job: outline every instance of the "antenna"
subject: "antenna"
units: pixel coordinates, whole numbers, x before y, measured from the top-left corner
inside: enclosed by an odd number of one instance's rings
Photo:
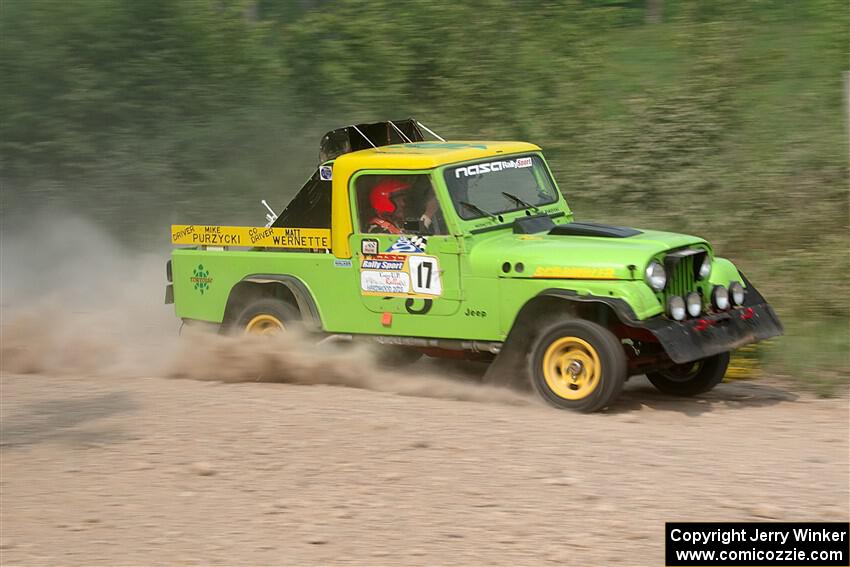
[[[355,125],[350,126],[355,129],[373,148],[377,148],[377,147],[359,128]]]
[[[266,226],[267,228],[271,226],[275,221],[279,217],[274,211],[268,204],[265,199],[261,200],[261,204],[268,210],[270,214],[266,214],[267,223]]]
[[[391,121],[388,120],[388,123],[401,135],[403,139],[407,141],[407,143],[412,143],[412,140],[401,130]]]
[[[419,121],[416,121],[417,125],[419,126],[436,138],[442,142],[445,142],[446,140],[431,130]]]

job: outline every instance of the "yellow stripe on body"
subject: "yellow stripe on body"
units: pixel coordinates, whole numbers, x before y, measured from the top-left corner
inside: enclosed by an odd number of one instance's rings
[[[545,267],[541,266],[536,269],[532,276],[534,278],[561,279],[599,279],[610,280],[617,279],[613,268],[596,268],[574,267],[563,267],[553,266]]]

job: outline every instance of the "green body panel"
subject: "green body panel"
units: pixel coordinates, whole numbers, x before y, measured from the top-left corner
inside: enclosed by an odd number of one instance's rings
[[[461,219],[453,209],[442,173],[445,166],[421,172],[429,174],[450,235],[429,237],[425,254],[438,260],[442,290],[433,300],[364,294],[361,289],[362,240],[377,240],[377,250],[384,255],[399,235],[354,233],[350,237],[351,258],[338,258],[329,253],[258,250],[221,250],[178,248],[172,252],[173,289],[176,314],[180,318],[220,323],[224,317],[228,299],[235,284],[253,275],[289,275],[303,282],[317,307],[323,330],[330,333],[368,334],[499,341],[504,340],[524,304],[549,288],[570,290],[578,294],[625,300],[640,321],[664,312],[664,295],[652,291],[643,279],[648,262],[661,259],[670,250],[688,247],[704,248],[711,254],[710,245],[698,237],[650,230],[624,238],[552,235],[544,233],[528,235],[513,233],[512,221],[530,214],[549,214],[557,225],[573,221],[573,215],[559,191],[558,201],[528,212],[521,210],[503,214],[498,218]],[[706,298],[711,285],[742,279],[730,261],[714,257],[710,280],[698,283]],[[371,169],[352,174],[352,180],[362,173],[394,171]],[[352,226],[360,226],[354,213]]]
[[[500,298],[502,307],[501,328],[504,335],[509,331],[519,311],[528,300],[546,290],[561,289],[573,291],[582,296],[592,296],[622,299],[630,305],[640,320],[660,314],[664,309],[653,293],[642,281],[609,281],[575,280],[519,279],[505,279],[500,280]]]
[[[707,246],[704,240],[692,236],[654,231],[646,231],[633,237],[619,238],[547,235],[528,235],[514,234],[508,229],[469,238],[469,266],[474,272],[500,277],[533,278],[540,268],[545,269],[536,277],[545,277],[546,268],[577,268],[606,271],[612,274],[605,279],[629,280],[634,279],[643,280],[643,271],[651,259],[668,250],[693,245]],[[523,263],[524,271],[518,274],[513,270],[506,275],[501,269],[505,261],[513,265],[519,262]]]
[[[357,263],[345,268],[335,264],[335,258],[328,254],[255,251],[210,251],[180,249],[173,252],[173,276],[176,311],[179,317],[221,323],[231,289],[247,276],[262,274],[282,274],[295,276],[304,283],[314,299],[325,331],[336,333],[377,334],[501,341],[505,338],[517,314],[525,303],[544,290],[556,288],[573,290],[582,295],[588,294],[621,298],[629,303],[641,318],[660,314],[661,307],[655,296],[642,281],[609,281],[502,278],[495,275],[463,278],[462,300],[434,300],[434,308],[426,315],[407,314],[401,298],[369,297],[376,305],[364,301],[359,288]],[[192,279],[200,264],[210,280],[203,294],[194,287]],[[381,321],[383,312],[393,313],[392,325],[384,326]],[[437,255],[441,261],[441,268],[450,265],[446,259],[458,259],[457,255]],[[443,301],[451,305],[450,309],[436,311]]]
[[[723,285],[728,287],[730,282],[737,281],[743,283],[743,279],[738,271],[732,262],[725,258],[715,257],[712,267],[712,272],[709,278],[709,283],[713,285]]]
[[[292,274],[298,276],[314,296],[326,296],[328,290],[336,288],[338,293],[344,292],[349,286],[340,285],[338,278],[349,273],[352,269],[335,267],[333,255],[327,254],[288,252],[221,250],[206,250],[190,248],[180,248],[172,251],[172,266],[175,308],[177,317],[213,322],[221,322],[224,316],[228,298],[233,287],[248,276],[260,274]],[[206,273],[207,286],[203,290],[196,287],[195,274],[199,271]],[[317,302],[320,313],[332,306]],[[350,297],[356,299],[355,290],[349,292]]]

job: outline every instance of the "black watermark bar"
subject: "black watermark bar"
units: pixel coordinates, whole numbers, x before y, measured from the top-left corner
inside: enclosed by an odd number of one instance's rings
[[[756,567],[791,566],[820,567],[850,567],[850,524],[837,522],[667,522],[665,528],[665,562],[668,567],[692,567],[715,566]]]

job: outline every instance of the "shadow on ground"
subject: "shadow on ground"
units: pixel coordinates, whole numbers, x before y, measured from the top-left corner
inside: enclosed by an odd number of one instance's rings
[[[127,392],[114,392],[106,394],[82,398],[64,399],[55,399],[31,404],[10,416],[3,416],[0,431],[0,446],[5,448],[9,447],[30,445],[50,441],[56,441],[76,445],[108,444],[122,441],[127,438],[124,431],[115,427],[97,426],[92,429],[90,422],[103,418],[135,410],[138,405]]]
[[[639,410],[646,406],[653,410],[677,412],[690,416],[697,416],[721,408],[762,407],[784,402],[796,401],[799,396],[775,383],[752,381],[740,381],[724,382],[709,392],[692,398],[671,396],[660,392],[643,376],[637,376],[629,379],[620,398],[604,413],[619,414]],[[434,371],[443,372],[456,380],[481,383],[488,365],[480,363],[432,359],[417,364],[416,368],[429,368]]]
[[[609,408],[607,413],[621,413],[638,410],[645,406],[653,410],[678,412],[690,416],[697,416],[721,408],[764,407],[797,400],[799,396],[775,384],[754,382],[727,382],[719,385],[709,392],[692,398],[672,396],[659,392],[644,376],[631,378],[627,383],[621,396],[615,404]]]

